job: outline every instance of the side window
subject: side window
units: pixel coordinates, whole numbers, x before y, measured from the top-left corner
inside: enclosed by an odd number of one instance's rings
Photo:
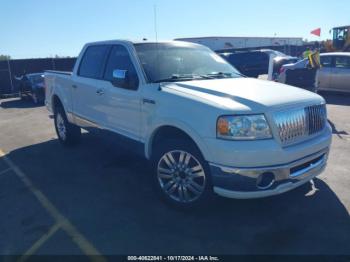
[[[244,65],[247,65],[254,64],[256,60],[256,54],[254,53],[245,53],[242,60],[244,61]]]
[[[266,54],[262,52],[258,53],[257,53],[256,57],[256,61],[259,63],[264,65],[269,63],[269,56]]]
[[[137,89],[139,82],[136,70],[131,60],[129,53],[125,47],[120,45],[116,45],[114,46],[113,46],[108,59],[105,72],[104,77],[105,80],[112,81],[113,79],[113,71],[117,69],[122,70],[126,70],[127,72],[127,77],[128,85],[130,89]]]
[[[259,52],[250,52],[245,55],[245,64],[254,65],[264,62],[262,61],[263,59],[262,54]]]
[[[78,75],[84,77],[90,78],[101,79],[102,77],[107,52],[109,48],[107,45],[103,45],[99,46],[92,46],[88,47],[83,56],[82,60],[80,64]]]
[[[338,68],[344,68],[349,69],[350,67],[350,57],[344,56],[338,56],[336,57],[335,58],[335,67]]]
[[[332,56],[322,56],[321,55],[320,60],[322,67],[332,67]]]
[[[240,66],[243,62],[243,60],[242,62],[243,58],[241,54],[233,54],[229,56],[228,60],[230,63],[231,64],[236,66]]]

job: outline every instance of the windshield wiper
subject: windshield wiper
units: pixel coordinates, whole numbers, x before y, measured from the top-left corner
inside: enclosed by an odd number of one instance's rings
[[[234,77],[233,74],[239,76],[246,77],[246,76],[237,72],[236,72],[232,74],[232,73],[216,72],[215,73],[211,73],[206,75],[205,76],[213,78],[218,78],[216,77],[223,78],[230,78]]]
[[[194,80],[207,79],[227,78],[231,78],[235,76],[234,75],[243,77],[247,77],[239,73],[234,73],[214,72],[215,73],[203,74],[173,74],[171,77],[157,80],[153,81],[153,83],[169,82],[186,81]]]
[[[208,75],[204,75],[188,74],[178,75],[180,74],[173,74],[171,77],[157,80],[153,81],[153,83],[170,82],[185,81],[189,80],[206,79],[212,79],[214,78]]]

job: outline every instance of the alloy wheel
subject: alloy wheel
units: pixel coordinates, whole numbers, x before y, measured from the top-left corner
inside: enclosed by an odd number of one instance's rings
[[[164,193],[174,200],[179,202],[186,203],[195,201],[201,196],[205,189],[206,183],[206,177],[204,169],[200,162],[190,153],[180,150],[176,150],[165,153],[159,160],[157,168],[157,174],[159,183]]]
[[[59,113],[57,113],[56,120],[56,124],[59,137],[63,140],[66,140],[66,129],[65,122],[61,114]]]

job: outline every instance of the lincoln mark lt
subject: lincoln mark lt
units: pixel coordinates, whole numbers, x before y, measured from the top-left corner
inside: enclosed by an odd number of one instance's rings
[[[321,96],[295,87],[273,82],[245,77],[211,50],[201,45],[177,41],[163,42],[135,42],[119,40],[86,44],[76,62],[73,72],[59,72],[49,71],[45,73],[46,97],[46,106],[52,114],[59,141],[64,145],[74,145],[80,140],[82,129],[123,140],[130,143],[130,147],[150,161],[153,171],[152,178],[158,192],[166,201],[181,207],[188,207],[205,203],[213,193],[226,197],[242,199],[266,197],[286,192],[308,182],[325,169],[331,141],[331,129],[327,121],[325,101]]]

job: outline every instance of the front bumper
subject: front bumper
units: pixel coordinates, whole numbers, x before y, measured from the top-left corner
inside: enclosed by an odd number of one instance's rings
[[[211,172],[214,189],[214,192],[221,196],[225,197],[241,199],[258,198],[280,194],[293,189],[309,181],[322,172],[326,166],[329,151],[328,147],[318,152],[310,155],[309,155],[301,159],[282,165],[262,167],[252,168],[239,168],[223,166],[210,163]],[[266,174],[273,174],[273,178],[269,184],[265,187],[259,186],[259,177]]]

